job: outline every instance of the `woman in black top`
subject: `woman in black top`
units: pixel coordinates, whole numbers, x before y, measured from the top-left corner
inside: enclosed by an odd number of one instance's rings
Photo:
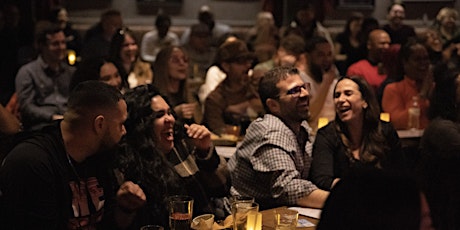
[[[386,122],[380,121],[380,111],[379,106],[371,88],[363,78],[357,77],[344,77],[339,79],[334,91],[334,101],[336,109],[336,119],[318,131],[313,149],[313,160],[311,170],[311,179],[320,189],[330,190],[341,177],[343,177],[350,168],[357,167],[394,168],[400,168],[402,154],[401,149],[401,145],[397,133],[390,123]]]

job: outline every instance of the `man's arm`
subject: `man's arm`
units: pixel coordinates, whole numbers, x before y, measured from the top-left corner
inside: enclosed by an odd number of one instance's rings
[[[26,68],[22,67],[19,71],[16,77],[16,90],[18,98],[18,102],[20,107],[20,111],[22,116],[28,117],[29,120],[38,121],[51,121],[54,113],[45,107],[41,107],[36,105],[36,101],[35,95],[37,94],[36,89],[35,83],[33,79],[36,78],[33,74],[31,69]]]
[[[274,198],[283,197],[287,200],[281,201],[288,205],[298,205],[306,207],[318,208],[322,207],[329,193],[318,188],[310,181],[305,178],[302,178],[300,173],[296,168],[294,162],[288,153],[283,150],[283,149],[271,146],[266,146],[258,150],[259,153],[253,154],[260,159],[250,161],[260,161],[261,166],[270,170],[276,178],[271,181],[271,194]],[[262,169],[255,165],[254,170],[259,171]]]
[[[6,135],[14,134],[20,131],[21,127],[20,121],[12,114],[7,110],[0,103],[0,134],[8,134]]]
[[[300,198],[297,202],[297,205],[305,207],[318,208],[322,208],[329,194],[329,192],[319,189],[313,191],[312,192],[304,197]]]
[[[316,137],[313,149],[313,159],[310,172],[310,177],[313,183],[322,189],[329,191],[332,187],[335,179],[334,172],[334,153],[338,150],[338,146],[335,146],[336,136],[329,133],[329,131],[333,131],[335,129],[330,125],[324,128],[319,130]]]
[[[4,164],[0,170],[0,189],[2,193],[1,200],[3,205],[0,219],[8,223],[12,224],[13,229],[60,229],[64,221],[62,218],[67,210],[61,210],[57,200],[65,196],[59,186],[63,186],[56,183],[59,179],[54,170],[47,153],[42,149],[33,144],[27,143],[22,143],[12,150],[5,159]],[[17,220],[24,220],[18,222]]]

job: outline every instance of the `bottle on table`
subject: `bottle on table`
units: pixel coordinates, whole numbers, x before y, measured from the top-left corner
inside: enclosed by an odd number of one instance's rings
[[[420,117],[420,112],[419,97],[417,96],[413,96],[412,99],[412,101],[408,111],[408,129],[413,130],[419,129],[420,127],[420,121],[419,123]]]

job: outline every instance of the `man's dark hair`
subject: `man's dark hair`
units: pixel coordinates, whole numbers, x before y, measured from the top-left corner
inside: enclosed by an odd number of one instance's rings
[[[121,18],[121,12],[118,10],[112,9],[110,9],[106,11],[101,14],[100,22],[101,20],[101,22],[108,19],[109,18],[113,16],[118,16],[116,17],[120,16]]]
[[[300,36],[293,34],[289,34],[291,35],[286,36],[281,39],[280,47],[281,47],[285,49],[287,53],[297,56],[301,55],[305,50],[305,40],[301,37]]]
[[[71,93],[68,100],[68,110],[75,113],[79,115],[86,114],[90,112],[95,110],[106,109],[112,109],[117,108],[119,101],[123,99],[122,94],[114,87],[100,81],[91,80],[80,83],[76,86]]]
[[[50,24],[45,25],[45,27],[37,33],[36,38],[37,44],[39,47],[47,45],[47,37],[48,35],[52,35],[63,31],[58,25],[49,23]]]
[[[388,6],[387,11],[387,13],[389,13],[393,7],[393,6],[398,5],[400,5],[404,10],[406,9],[405,4],[399,1],[396,1],[394,2]]]
[[[307,53],[311,53],[315,49],[318,44],[328,43],[328,40],[326,38],[319,36],[315,36],[311,38],[306,45],[306,47],[305,49]]]
[[[171,23],[171,17],[169,15],[163,14],[159,14],[156,19],[155,21],[155,25],[157,28],[163,26],[167,23],[170,27]]]
[[[298,69],[294,67],[277,67],[265,73],[259,84],[258,92],[262,103],[267,114],[271,112],[266,104],[267,99],[271,98],[274,99],[278,99],[280,93],[279,89],[276,85],[282,80],[286,79],[289,76],[294,75],[298,75],[299,73]]]

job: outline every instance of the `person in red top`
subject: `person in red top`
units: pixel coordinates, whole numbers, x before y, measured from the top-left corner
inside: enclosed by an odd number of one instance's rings
[[[428,125],[429,121],[426,112],[429,106],[429,101],[427,97],[429,91],[432,87],[432,76],[430,68],[430,62],[427,50],[422,44],[416,41],[410,41],[401,48],[401,55],[405,72],[404,79],[401,81],[389,84],[385,88],[382,100],[382,107],[383,111],[390,113],[390,119],[396,129],[407,129],[409,115],[408,110],[412,103],[412,99],[414,96],[419,98],[420,113],[419,126],[422,130]]]
[[[382,54],[384,51],[389,49],[391,40],[389,36],[384,30],[377,29],[370,32],[369,37],[367,44],[368,53],[368,57],[353,64],[348,68],[347,72],[347,76],[352,76],[354,75],[363,77],[374,90],[375,93],[377,90],[381,84],[387,77],[383,67],[382,60]]]

